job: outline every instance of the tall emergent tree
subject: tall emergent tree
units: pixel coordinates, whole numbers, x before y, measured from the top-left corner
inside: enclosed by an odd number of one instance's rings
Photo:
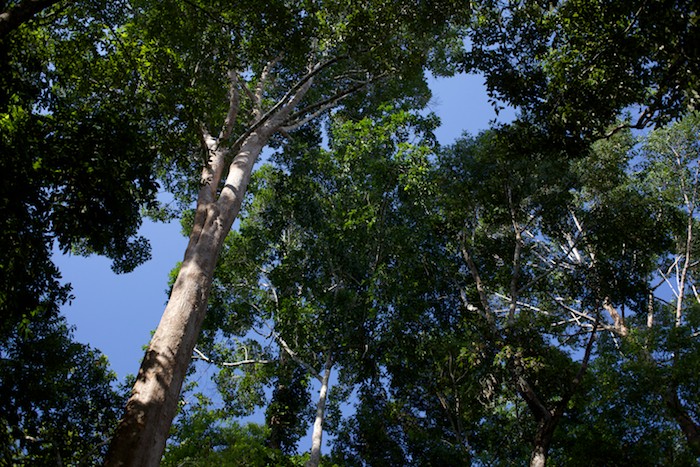
[[[189,151],[179,157],[187,185],[197,193],[196,210],[189,245],[162,319],[147,350],[123,419],[110,448],[109,465],[157,465],[162,454],[170,424],[176,410],[179,393],[204,316],[213,273],[221,247],[240,209],[255,161],[264,147],[298,128],[361,90],[365,106],[396,93],[422,88],[425,63],[440,57],[435,49],[458,38],[447,33],[455,14],[467,6],[450,2],[314,2],[238,2],[232,5],[206,1],[174,1],[133,3],[131,20],[118,34],[123,43],[137,48],[133,58],[141,61],[140,75],[161,87],[154,91],[163,106],[166,136],[180,133],[181,147]]]

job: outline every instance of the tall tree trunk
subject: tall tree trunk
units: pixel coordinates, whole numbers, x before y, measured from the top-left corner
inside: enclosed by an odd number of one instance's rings
[[[205,183],[200,190],[194,225],[184,259],[171,293],[169,301],[143,360],[123,417],[111,443],[106,462],[107,466],[149,467],[159,465],[172,422],[177,410],[179,396],[204,318],[214,270],[224,241],[239,211],[255,161],[272,133],[268,131],[251,135],[244,144],[231,165],[225,185],[217,199],[216,194],[222,171],[214,170],[223,163],[225,152],[214,153],[203,177]]]
[[[568,391],[556,405],[553,410],[549,410],[536,392],[522,375],[518,379],[519,392],[532,412],[537,422],[537,429],[531,454],[530,467],[544,467],[547,461],[548,453],[555,431],[566,409],[569,402],[578,389],[586,372],[596,337],[599,321],[598,315],[586,346],[585,353],[578,372],[573,379]],[[523,371],[517,365],[518,371]]]
[[[330,352],[325,364],[323,376],[321,380],[321,387],[319,393],[319,397],[312,436],[312,444],[309,461],[307,462],[306,467],[318,467],[321,459],[321,453],[323,426],[326,404],[329,378],[333,362]]]
[[[235,125],[239,108],[237,74],[234,70],[229,70],[229,108],[219,135],[214,138],[202,124],[202,140],[209,153],[209,160],[203,169],[193,229],[181,268],[162,318],[144,358],[123,418],[116,431],[107,456],[106,466],[150,467],[159,465],[172,421],[177,409],[179,395],[206,312],[206,307],[214,271],[224,240],[239,212],[255,162],[272,135],[281,130],[289,131],[306,123],[367,83],[339,92],[335,96],[305,107],[301,114],[291,118],[292,112],[302,100],[314,82],[314,77],[341,59],[336,57],[321,63],[309,64],[308,72],[273,106],[264,111],[263,94],[272,69],[280,58],[276,58],[267,64],[261,75],[255,95],[251,93],[256,120],[233,145],[238,150],[223,181],[229,149],[220,145],[228,141]]]

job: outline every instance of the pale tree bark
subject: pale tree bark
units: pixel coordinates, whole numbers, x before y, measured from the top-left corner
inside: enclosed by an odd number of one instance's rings
[[[538,425],[538,429],[536,433],[533,450],[532,451],[529,465],[532,467],[545,467],[547,462],[549,449],[556,425],[551,418],[550,418]]]
[[[279,334],[273,333],[276,340],[285,353],[306,370],[310,375],[321,383],[317,405],[316,415],[312,435],[312,444],[310,454],[310,458],[305,467],[316,467],[320,464],[323,427],[329,382],[331,370],[333,366],[333,353],[329,351],[324,365],[323,374],[320,373],[298,355]]]
[[[253,164],[270,135],[264,133],[251,135],[233,162],[226,186],[217,200],[212,200],[213,185],[204,185],[200,191],[194,226],[183,262],[174,285],[168,303],[142,363],[123,418],[118,427],[111,445],[106,466],[155,466],[159,465],[171,423],[176,413],[180,391],[205,315],[211,280],[222,245],[240,208]]]
[[[332,354],[329,353],[324,366],[324,372],[321,380],[321,384],[317,406],[316,415],[312,436],[312,443],[309,460],[306,464],[306,467],[318,467],[320,463],[324,417],[325,413],[327,398],[327,394],[331,370],[333,363]]]
[[[142,467],[159,465],[172,421],[177,409],[179,396],[186,373],[206,312],[206,307],[214,271],[224,240],[240,210],[256,159],[273,134],[289,122],[289,118],[312,84],[314,74],[321,69],[323,65],[316,65],[276,104],[259,118],[233,145],[237,152],[229,166],[225,166],[229,150],[223,143],[229,138],[238,113],[238,90],[236,72],[230,71],[230,106],[220,133],[215,138],[202,126],[202,140],[209,153],[209,160],[203,170],[193,228],[181,267],[171,292],[169,301],[145,355],[123,417],[117,429],[109,450],[106,465]],[[228,169],[223,188],[218,189]]]
[[[690,211],[688,218],[686,233],[686,241],[683,265],[681,270],[677,276],[678,289],[676,305],[675,324],[676,327],[680,327],[682,323],[683,307],[683,303],[685,296],[686,283],[688,276],[688,270],[690,265],[692,252],[693,232],[693,224],[694,222],[693,209],[689,204],[688,208]]]

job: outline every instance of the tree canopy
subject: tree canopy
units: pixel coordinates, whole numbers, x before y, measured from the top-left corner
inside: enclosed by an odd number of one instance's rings
[[[3,456],[12,462],[132,465],[238,463],[242,465],[466,465],[557,464],[694,465],[699,457],[697,244],[700,41],[697,4],[686,0],[620,1],[310,1],[120,0],[50,1],[0,1],[0,210],[0,388]],[[119,424],[115,412],[123,401],[103,355],[75,341],[59,310],[72,296],[52,258],[53,251],[110,257],[115,272],[126,273],[150,258],[150,242],[138,233],[145,217],[163,221],[180,218],[189,241],[182,263],[174,270],[168,303],[148,348]],[[431,112],[426,75],[482,74],[494,107],[513,106],[516,118],[440,147],[432,134],[440,122]],[[216,368],[214,394],[196,394],[195,378],[203,363]],[[264,410],[264,423],[243,423],[240,417]],[[299,444],[311,429],[311,444]],[[183,404],[183,393],[197,402]]]

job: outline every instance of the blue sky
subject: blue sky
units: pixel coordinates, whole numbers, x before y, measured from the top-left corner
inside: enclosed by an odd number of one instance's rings
[[[145,222],[141,233],[151,240],[153,258],[130,274],[116,275],[110,270],[110,260],[99,257],[56,256],[55,260],[62,273],[63,280],[72,284],[74,299],[63,310],[68,322],[75,327],[75,339],[100,350],[108,357],[112,368],[121,380],[128,374],[137,372],[143,355],[143,348],[149,340],[151,332],[158,324],[167,299],[166,292],[169,272],[183,257],[187,241],[181,234],[179,223],[161,224]],[[429,108],[440,116],[442,124],[436,134],[441,144],[450,144],[465,131],[474,134],[489,127],[489,122],[497,116],[488,102],[481,76],[465,75],[452,78],[442,78],[430,81],[434,95]],[[501,112],[500,120],[511,117],[513,112]]]

